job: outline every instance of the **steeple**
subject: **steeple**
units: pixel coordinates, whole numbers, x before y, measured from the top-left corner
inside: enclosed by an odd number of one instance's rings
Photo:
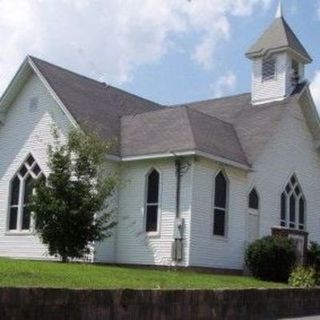
[[[275,18],[281,18],[283,17],[283,13],[282,4],[281,0],[279,0],[278,8],[276,14]]]
[[[276,13],[275,19],[262,35],[249,49],[245,54],[253,63],[252,90],[252,103],[262,103],[270,101],[285,99],[289,95],[290,95],[298,83],[302,81],[304,76],[304,66],[312,61],[312,59],[287,22],[284,17],[281,1],[280,0]]]

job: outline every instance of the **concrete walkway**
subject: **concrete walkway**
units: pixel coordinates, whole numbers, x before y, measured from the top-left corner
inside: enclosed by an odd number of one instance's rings
[[[307,317],[296,318],[292,318],[282,319],[283,320],[320,320],[320,314],[319,316]]]

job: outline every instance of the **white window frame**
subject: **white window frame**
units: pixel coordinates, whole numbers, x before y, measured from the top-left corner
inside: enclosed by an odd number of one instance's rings
[[[280,196],[280,228],[286,228],[292,230],[306,231],[307,210],[307,206],[306,199],[304,195],[303,190],[297,178],[296,174],[292,173],[287,182],[282,189]],[[290,215],[290,198],[293,193],[295,200],[295,216],[294,227],[291,226]],[[299,203],[302,198],[304,202],[304,224],[300,224],[299,219],[300,215],[299,208],[300,208]],[[283,192],[286,196],[286,203],[285,220],[282,219],[282,196]],[[298,186],[300,190],[300,194],[296,195],[294,191],[297,186]],[[285,191],[288,184],[290,185],[291,189],[289,192]],[[294,176],[295,182],[293,185],[291,181]],[[300,229],[301,225],[303,227]]]
[[[260,201],[261,203],[260,195],[255,186],[254,186],[250,188],[248,193],[247,196],[247,204],[248,212],[246,222],[247,237],[248,237],[249,225],[249,221],[250,215],[253,216],[257,216],[258,218],[258,239],[260,236]],[[250,195],[253,190],[255,190],[256,193],[258,198],[258,209],[256,209],[250,208]]]
[[[32,213],[30,213],[30,224],[29,229],[22,229],[23,219],[23,210],[26,205],[24,204],[25,186],[26,181],[29,175],[35,180],[39,179],[42,176],[44,176],[44,172],[41,167],[35,159],[35,157],[30,153],[29,153],[12,178],[9,183],[10,183],[8,200],[7,221],[6,234],[28,234],[33,233],[34,229],[34,221],[32,217]],[[12,193],[12,183],[17,176],[20,180],[19,191],[18,204],[11,205]],[[11,209],[15,207],[18,208],[17,213],[17,220],[16,229],[10,229]],[[23,178],[19,172],[24,165],[27,170]],[[32,171],[36,165],[41,169],[37,175]],[[27,163],[28,157],[32,157],[34,161],[31,166]]]
[[[160,206],[161,202],[161,193],[162,195],[161,188],[162,176],[160,170],[154,167],[153,167],[146,173],[145,178],[145,184],[144,215],[144,222],[143,224],[144,228],[144,232],[150,237],[159,237],[160,235],[161,215],[161,210]],[[156,171],[159,175],[158,197],[158,202],[156,203],[148,203],[148,181],[149,175],[154,171]],[[148,206],[157,206],[157,230],[155,231],[147,231],[147,212]]]
[[[212,222],[211,227],[212,225],[211,234],[213,239],[223,240],[227,240],[228,238],[228,234],[229,230],[228,226],[229,216],[228,218],[229,206],[229,189],[230,185],[228,177],[225,171],[226,170],[220,169],[222,170],[217,171],[213,178],[213,187],[212,208]],[[226,181],[226,204],[225,208],[220,208],[222,207],[215,206],[215,194],[216,192],[215,187],[215,183],[216,177],[221,173],[222,173]],[[224,211],[225,217],[225,230],[224,235],[218,235],[214,234],[215,214],[215,209],[219,210]]]

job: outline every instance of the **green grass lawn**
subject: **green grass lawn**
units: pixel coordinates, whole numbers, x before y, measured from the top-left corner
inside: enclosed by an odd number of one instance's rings
[[[166,270],[157,270],[127,267],[83,264],[64,264],[57,262],[45,262],[4,259],[0,259],[0,286],[23,287],[43,287],[66,288],[91,288],[95,289],[112,288],[124,288],[147,289],[151,288],[188,289],[194,288],[199,289],[238,288],[268,288],[280,287],[284,285],[260,281],[250,277],[234,276],[215,275],[185,270],[180,271]]]

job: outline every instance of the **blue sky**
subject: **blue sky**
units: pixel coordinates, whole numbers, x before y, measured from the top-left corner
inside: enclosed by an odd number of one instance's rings
[[[122,87],[146,97],[167,104],[211,98],[215,96],[212,86],[222,76],[231,72],[235,74],[237,79],[235,85],[224,89],[224,95],[235,94],[250,91],[251,78],[251,64],[244,54],[248,48],[262,33],[273,20],[276,13],[277,1],[273,1],[267,10],[263,10],[247,17],[231,17],[231,36],[229,40],[220,42],[215,58],[215,64],[212,69],[206,70],[194,63],[187,53],[174,50],[165,56],[155,64],[142,67],[135,72],[134,81],[123,85]],[[284,16],[290,25],[313,58],[313,63],[306,68],[306,76],[311,82],[320,66],[320,19],[315,10],[317,4],[315,0],[283,0]],[[177,45],[184,47],[191,46],[196,39],[196,34],[176,38]]]
[[[0,38],[6,40],[0,52],[0,92],[2,92],[27,54],[31,54],[83,74],[122,88],[139,95],[164,104],[173,104],[222,96],[250,91],[251,63],[243,56],[246,50],[274,19],[278,0],[89,0],[0,0]],[[287,20],[314,59],[313,63],[307,69],[307,78],[311,81],[315,99],[320,107],[320,0],[283,0],[284,13]]]

